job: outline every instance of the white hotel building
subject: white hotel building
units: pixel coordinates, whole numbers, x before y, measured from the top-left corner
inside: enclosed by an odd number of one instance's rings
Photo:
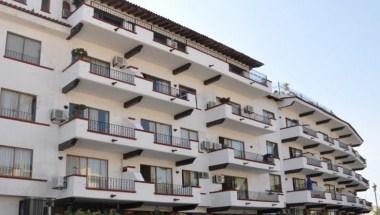
[[[357,192],[367,190],[370,183],[356,171],[366,168],[366,161],[354,148],[362,144],[363,140],[351,125],[317,103],[284,85],[279,89],[275,89],[265,75],[253,70],[264,64],[201,34],[131,3],[121,0],[86,0],[82,5],[80,1],[56,0],[0,0],[0,164],[0,215],[33,215],[62,214],[76,210],[107,211],[114,208],[121,214],[143,214],[162,215],[178,213],[195,214],[277,214],[311,215],[358,214],[371,210],[371,203],[357,197]]]

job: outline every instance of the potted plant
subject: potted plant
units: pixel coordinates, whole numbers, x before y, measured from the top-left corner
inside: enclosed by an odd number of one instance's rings
[[[72,3],[76,8],[79,8],[84,2],[84,0],[73,0]]]
[[[87,57],[88,55],[87,51],[83,48],[76,48],[74,49],[73,49],[71,53],[72,55],[72,62],[73,62],[83,57]]]

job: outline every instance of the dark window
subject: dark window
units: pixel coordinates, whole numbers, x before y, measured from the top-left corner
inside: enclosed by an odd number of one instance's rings
[[[32,161],[33,151],[29,149],[17,148],[14,147],[0,146],[0,175],[4,176],[23,177],[32,177]]]
[[[171,125],[166,124],[152,121],[144,119],[141,119],[141,124],[144,130],[155,133],[155,142],[162,144],[171,145],[173,140],[172,137],[172,129]]]
[[[170,168],[161,167],[155,166],[145,165],[141,164],[140,167],[141,173],[145,181],[148,182],[160,184],[172,184],[172,169]]]
[[[181,137],[187,139],[194,141],[199,141],[198,132],[198,131],[191,130],[189,129],[181,128]]]
[[[242,141],[230,139],[229,138],[219,137],[219,143],[222,144],[222,147],[227,148],[233,148],[234,150],[234,156],[238,158],[245,158],[245,151],[244,142]]]
[[[298,120],[286,118],[286,127],[290,127],[297,126],[299,125],[299,121]]]
[[[183,52],[186,52],[186,48],[187,48],[186,44],[174,39],[168,37],[162,34],[155,32],[154,33],[154,37],[153,39],[154,41],[168,46]]]
[[[108,161],[106,160],[94,158],[85,157],[81,156],[68,155],[67,157],[66,166],[66,174],[69,175],[77,175],[90,176],[107,177],[108,175]]]
[[[282,192],[281,176],[279,175],[270,174],[269,177],[270,175],[270,191],[277,192]]]
[[[275,114],[272,112],[265,110],[263,110],[263,115],[265,118],[274,119],[275,119]]]
[[[26,4],[26,0],[15,0],[13,1],[21,3]]]
[[[66,18],[70,16],[71,12],[71,6],[69,2],[65,1],[63,1],[62,6],[62,18]]]
[[[330,184],[325,184],[325,188],[326,192],[331,193],[335,193],[335,186]]]
[[[122,18],[106,12],[99,9],[95,8],[94,13],[94,17],[97,19],[101,20],[110,24],[126,30],[134,32],[135,30],[135,24],[123,19],[124,18]]]
[[[183,170],[182,173],[183,186],[188,187],[192,186],[193,187],[198,187],[199,185],[199,173],[194,171]]]
[[[177,96],[175,91],[171,86],[171,82],[166,80],[155,77],[147,74],[143,74],[144,78],[153,82],[153,91],[159,92],[164,94],[169,95]],[[182,95],[177,95],[180,96]]]
[[[5,53],[5,56],[14,59],[38,65],[40,64],[40,62],[41,42],[33,39],[27,38],[23,36],[17,35],[13,33],[8,32],[7,37]]]
[[[88,119],[89,123],[89,125],[88,129],[91,131],[99,132],[103,133],[107,133],[110,131],[109,116],[109,111],[102,110],[81,105],[70,103],[69,108],[69,116],[71,119],[74,118],[79,118]]]
[[[239,75],[243,76],[245,76],[243,75],[248,73],[243,69],[239,67],[232,64],[229,64],[229,71]]]
[[[0,95],[0,116],[29,121],[35,121],[36,105],[36,97],[32,95],[22,93],[5,89],[2,89]]]
[[[50,0],[42,0],[41,11],[48,12],[50,11]]]
[[[278,144],[273,142],[267,141],[266,144],[267,150],[267,154],[272,154],[274,158],[279,158]]]
[[[305,179],[293,178],[293,187],[294,191],[301,190],[305,190],[306,188],[306,181]]]
[[[290,158],[295,158],[303,156],[303,153],[301,149],[297,149],[292,147],[289,147],[289,150]]]

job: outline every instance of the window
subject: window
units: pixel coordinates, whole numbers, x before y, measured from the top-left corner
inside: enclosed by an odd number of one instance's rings
[[[4,176],[23,177],[32,177],[32,157],[33,151],[29,149],[15,148],[14,147],[0,146],[0,175]]]
[[[186,52],[186,48],[187,48],[186,44],[179,41],[171,38],[162,34],[155,32],[154,31],[154,36],[153,41],[163,44],[176,49],[177,50],[184,52]]]
[[[238,199],[248,199],[248,187],[247,178],[231,176],[224,176],[225,180],[223,184],[222,185],[222,190],[228,191],[229,190],[237,190]]]
[[[223,145],[221,146],[224,148],[233,148],[234,150],[234,156],[238,158],[245,158],[245,151],[244,142],[242,141],[230,139],[222,137],[219,137],[219,143]]]
[[[270,178],[270,191],[277,192],[282,192],[281,176],[279,175],[270,174],[269,176]]]
[[[81,118],[88,119],[89,121],[89,130],[98,132],[107,133],[109,132],[109,111],[102,110],[93,108],[78,104],[70,103],[69,108],[69,117],[72,118]]]
[[[168,95],[170,95],[177,96],[172,94],[176,93],[171,91],[173,91],[171,85],[170,81],[169,81],[152,76],[147,74],[143,74],[144,78],[153,82],[153,91],[159,92]],[[178,96],[180,96],[179,94]]]
[[[48,12],[49,14],[50,8],[50,0],[42,0],[41,11]]]
[[[293,187],[294,191],[301,190],[305,190],[306,188],[306,181],[305,179],[293,178]]]
[[[148,182],[160,184],[172,184],[172,169],[170,168],[161,167],[155,166],[143,165],[143,164],[140,166],[140,170],[143,177],[146,182]]]
[[[141,119],[141,124],[144,130],[149,131],[155,133],[155,140],[157,143],[171,145],[172,143],[172,129],[171,125],[166,124],[152,121],[144,119]]]
[[[286,118],[286,127],[290,127],[297,126],[299,125],[299,121],[298,120]]]
[[[192,88],[186,86],[180,85],[179,86],[179,90],[180,98],[187,99],[188,99],[187,96],[189,94],[195,95],[196,97],[196,90]]]
[[[186,187],[190,187],[190,186],[194,187],[198,187],[199,185],[199,173],[197,172],[185,170],[183,170],[182,173],[183,186]]]
[[[70,16],[71,12],[71,6],[69,2],[65,0],[64,2],[63,0],[62,7],[62,18],[66,18]]]
[[[0,115],[4,117],[14,118],[17,119],[29,121],[33,121],[35,120],[36,98],[35,96],[30,95],[5,89],[1,89],[0,100]]]
[[[268,141],[266,142],[267,154],[272,154],[274,158],[279,158],[278,145],[279,144],[272,142]]]
[[[325,188],[326,192],[331,193],[335,193],[335,186],[330,184],[325,184]]]
[[[266,118],[271,119],[275,119],[275,114],[272,112],[265,110],[263,110],[263,116]]]
[[[301,149],[297,149],[295,148],[289,147],[289,150],[290,158],[295,158],[304,156],[303,155],[303,153]]]
[[[66,170],[66,174],[69,175],[77,175],[90,176],[107,177],[108,173],[108,162],[109,161],[100,159],[84,157],[80,156],[68,155],[67,157]]]
[[[199,141],[198,135],[198,131],[191,130],[189,129],[181,128],[181,137],[187,139],[194,141]]]
[[[5,55],[6,57],[38,65],[40,64],[40,62],[41,42],[18,35],[8,32],[7,37]]]
[[[26,0],[13,0],[20,3],[26,4]]]

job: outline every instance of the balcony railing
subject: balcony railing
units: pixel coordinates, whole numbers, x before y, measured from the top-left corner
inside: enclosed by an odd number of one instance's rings
[[[347,175],[352,176],[352,170],[348,169],[344,167],[342,167],[343,173]]]
[[[306,157],[307,161],[307,164],[310,165],[318,167],[319,167],[323,166],[321,165],[321,161],[317,159],[308,157]]]
[[[29,63],[37,65],[40,65],[40,57],[32,56],[13,50],[8,49],[6,50],[5,51],[5,55],[6,57],[18,60]]]
[[[332,170],[338,172],[339,171],[338,166],[335,165],[331,163],[327,163],[327,166],[329,170]]]
[[[274,164],[274,161],[272,156],[268,154],[269,155],[263,155],[251,152],[244,151],[240,150],[234,149],[234,157],[239,159],[243,159],[245,160],[257,162],[269,164]]]
[[[341,201],[342,201],[342,194],[340,193],[332,192],[331,194],[330,192],[332,200]]]
[[[8,118],[17,119],[27,121],[34,121],[35,119],[35,114],[32,112],[25,112],[13,109],[0,108],[0,116]]]
[[[309,193],[311,193],[311,197],[314,198],[319,198],[323,199],[327,198],[325,196],[325,191],[314,191],[314,190]]]
[[[349,195],[345,195],[347,200],[347,202],[354,203],[356,203],[356,197],[354,196]]]
[[[97,176],[88,176],[87,179],[87,187],[90,188],[103,190],[116,191],[121,191],[134,192],[135,190],[135,183],[133,180],[116,178],[105,177]]]
[[[265,192],[248,191],[244,190],[237,190],[238,194],[237,196],[238,200],[246,200],[261,201],[274,202],[278,202],[279,200],[279,195],[275,193]]]
[[[123,126],[119,125],[111,124],[107,122],[102,122],[93,120],[89,120],[88,123],[88,130],[94,132],[105,134],[113,135],[121,137],[130,138],[135,138],[135,129],[133,128]]]
[[[115,26],[122,28],[129,31],[134,32],[135,30],[135,24],[125,19],[124,18],[121,14],[121,16],[117,16],[120,14],[115,14],[114,11],[106,7],[102,7],[101,9],[95,8],[94,11],[94,18],[95,18],[108,23]]]
[[[249,112],[244,109],[240,108],[233,108],[232,111],[233,114],[240,116],[256,121],[260,122],[267,125],[271,125],[271,118],[268,117],[263,115],[252,112]]]
[[[302,126],[303,130],[303,134],[304,133],[311,136],[316,137],[317,137],[317,131],[314,130],[306,126]]]
[[[120,81],[125,83],[134,84],[135,80],[135,78],[134,74],[132,74],[125,72],[112,69],[108,66],[105,66],[94,63],[91,63],[90,66],[90,73],[94,74],[108,78]]]
[[[180,185],[165,183],[156,183],[155,186],[155,193],[158,194],[169,195],[188,196],[192,196],[192,188],[191,186],[187,187],[182,186],[184,185]]]
[[[32,174],[31,170],[31,166],[10,167],[8,166],[0,166],[0,176],[21,177],[19,178],[31,178]]]
[[[169,85],[157,82],[153,82],[153,91],[161,93],[178,98],[186,100],[188,99],[188,92],[185,90],[169,86]]]
[[[339,147],[345,150],[349,150],[349,146],[348,145],[344,143],[339,141]]]
[[[334,144],[335,143],[333,138],[325,134],[323,134],[323,137],[324,141],[329,142],[329,143]]]
[[[167,145],[184,148],[189,149],[191,149],[191,145],[190,140],[185,138],[177,137],[171,135],[156,133],[155,136],[155,142],[161,144]]]

